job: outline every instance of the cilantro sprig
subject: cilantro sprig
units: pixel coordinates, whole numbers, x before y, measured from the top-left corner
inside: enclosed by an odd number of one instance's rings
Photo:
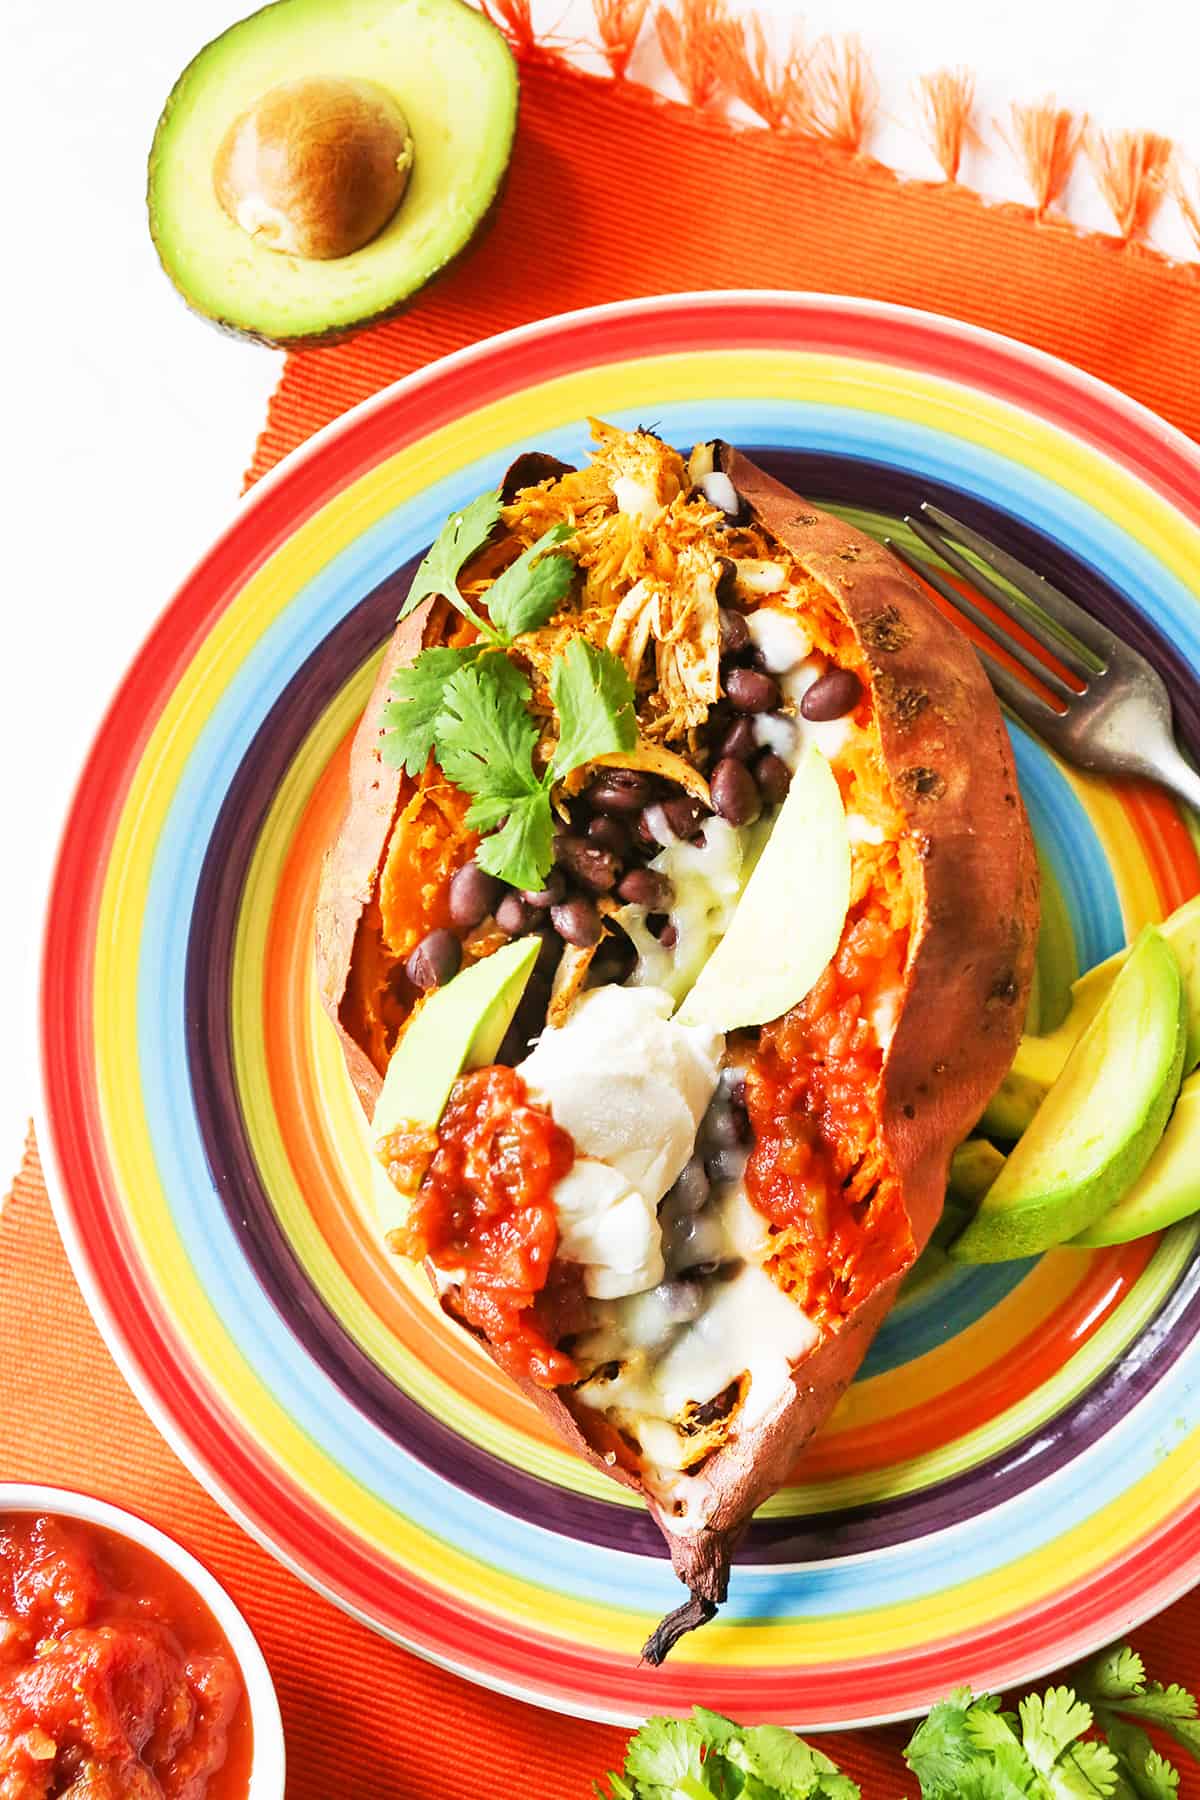
[[[1145,1726],[1156,1727],[1200,1762],[1200,1714],[1195,1697],[1181,1686],[1147,1682],[1141,1658],[1127,1647],[1111,1650],[1076,1672],[1073,1687],[1059,1686],[1023,1697],[1015,1711],[1004,1710],[998,1696],[975,1697],[964,1687],[936,1706],[912,1737],[904,1754],[924,1800],[1177,1800],[1180,1774],[1152,1743]],[[859,1800],[860,1788],[817,1750],[777,1727],[740,1728],[721,1716],[697,1707],[689,1719],[652,1719],[629,1743],[623,1774],[609,1774],[607,1787],[596,1786],[600,1800]]]
[[[550,528],[499,576],[488,591],[488,620],[479,615],[461,593],[457,582],[464,566],[485,546],[501,517],[501,496],[498,490],[483,494],[449,518],[417,570],[398,618],[403,620],[431,595],[442,596],[477,629],[485,643],[503,646],[522,633],[545,623],[565,597],[574,572],[574,563],[568,556],[547,554],[573,534],[573,527],[564,524]]]
[[[541,888],[551,865],[554,824],[550,790],[575,768],[598,756],[633,749],[637,735],[632,684],[617,657],[576,637],[550,667],[549,686],[559,725],[558,743],[547,769],[539,776],[533,759],[540,732],[529,710],[531,687],[516,663],[504,653],[518,636],[545,623],[565,600],[576,568],[572,557],[553,548],[573,534],[568,526],[552,527],[500,574],[488,590],[486,621],[464,600],[457,583],[462,569],[487,541],[500,516],[500,495],[484,494],[449,520],[416,573],[401,618],[432,594],[441,595],[478,629],[479,641],[467,646],[429,648],[394,675],[382,713],[381,755],[388,764],[418,775],[432,753],[449,779],[472,799],[466,823],[484,835],[476,858],[482,868],[520,888]]]

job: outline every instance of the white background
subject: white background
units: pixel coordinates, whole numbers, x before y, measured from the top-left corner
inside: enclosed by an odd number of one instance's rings
[[[143,211],[145,158],[157,113],[176,75],[197,48],[240,15],[238,0],[5,0],[0,56],[7,77],[0,123],[4,184],[0,295],[5,363],[2,397],[4,654],[0,655],[0,941],[5,989],[0,1045],[0,1193],[16,1163],[37,1087],[33,1003],[40,916],[57,823],[106,697],[174,585],[233,509],[280,361],[274,353],[226,339],[187,313],[157,269]],[[980,112],[993,153],[971,153],[963,177],[988,192],[1025,199],[1021,178],[989,125],[1012,101],[1051,91],[1107,128],[1149,127],[1171,136],[1200,162],[1200,8],[1191,0],[814,0],[803,11],[805,34],[858,30],[881,77],[885,117],[871,147],[893,165],[924,176],[937,172],[913,127],[912,81],[919,72],[963,62],[979,72]],[[588,29],[587,0],[535,0],[535,16],[575,33]],[[1070,210],[1079,221],[1106,228],[1109,220],[1084,168],[1073,181]],[[1170,250],[1188,246],[1178,219],[1167,206],[1155,235]],[[631,72],[670,88],[650,43]],[[761,10],[789,17],[789,0],[762,0]]]

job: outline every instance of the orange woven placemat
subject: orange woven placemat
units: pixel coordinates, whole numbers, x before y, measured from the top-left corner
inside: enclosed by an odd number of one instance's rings
[[[339,345],[289,357],[249,474],[253,479],[319,426],[399,375],[481,336],[556,310],[634,295],[713,286],[807,287],[905,301],[987,325],[1074,360],[1200,436],[1200,279],[1147,252],[983,202],[965,189],[902,181],[880,165],[763,131],[734,132],[720,120],[536,60],[524,68],[522,123],[509,188],[486,239],[406,315]],[[304,1588],[230,1522],[166,1447],[129,1393],[88,1316],[54,1228],[32,1144],[0,1223],[0,1473],[79,1486],[144,1513],[190,1546],[228,1586],[261,1640],[281,1692],[295,1800],[585,1800],[593,1777],[618,1760],[623,1733],[557,1718],[479,1691],[383,1642]],[[907,1733],[900,1729],[843,1736],[828,1746],[873,1800],[914,1794],[898,1754]],[[1200,1685],[1200,1605],[1186,1600],[1136,1636],[1154,1672]],[[1187,1771],[1180,1793],[1200,1797],[1200,1780]]]

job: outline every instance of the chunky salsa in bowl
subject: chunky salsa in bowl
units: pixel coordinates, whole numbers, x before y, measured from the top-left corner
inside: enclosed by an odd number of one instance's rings
[[[283,1732],[268,1670],[247,1625],[216,1581],[180,1547],[144,1522],[90,1498],[53,1489],[0,1484],[0,1795],[5,1800],[278,1800],[283,1793]]]

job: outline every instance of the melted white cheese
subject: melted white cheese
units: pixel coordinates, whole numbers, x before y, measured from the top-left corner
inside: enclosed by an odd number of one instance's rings
[[[656,1285],[664,1272],[656,1208],[692,1153],[698,1127],[718,1082],[724,1038],[708,1028],[675,1024],[672,996],[658,989],[607,986],[582,994],[562,1028],[548,1028],[518,1070],[536,1099],[547,1108],[576,1145],[577,1163],[553,1190],[563,1257],[583,1264],[587,1291],[600,1297],[628,1294]]]
[[[649,1460],[660,1468],[679,1469],[695,1456],[696,1446],[672,1424],[690,1403],[702,1404],[722,1393],[731,1383],[748,1374],[750,1383],[738,1419],[738,1429],[753,1425],[769,1412],[790,1385],[792,1367],[812,1349],[820,1335],[803,1310],[778,1289],[761,1268],[747,1263],[732,1277],[707,1283],[705,1307],[698,1319],[679,1330],[664,1353],[656,1357],[649,1347],[638,1354],[637,1339],[654,1341],[656,1321],[644,1298],[619,1302],[613,1309],[612,1343],[626,1346],[621,1370],[613,1379],[584,1386],[579,1395],[597,1406],[620,1409],[636,1417],[638,1437]]]
[[[885,840],[886,834],[882,825],[867,819],[863,814],[855,812],[846,814],[847,831],[851,844],[859,843],[873,845],[881,845]]]
[[[888,1048],[894,1035],[901,1007],[902,991],[898,986],[884,990],[877,998],[871,1010],[870,1019],[877,1043],[884,1051]]]
[[[658,1285],[665,1271],[656,1208],[613,1167],[595,1159],[578,1155],[570,1171],[555,1184],[553,1198],[559,1232],[558,1256],[582,1266],[585,1291],[593,1297],[606,1298],[635,1294]]]
[[[799,747],[801,742],[800,727],[803,722],[798,722],[779,714],[760,714],[753,718],[752,726],[756,742],[774,752],[793,770],[799,762]]]
[[[638,950],[638,962],[630,981],[632,986],[663,990],[677,1002],[689,990],[717,942],[725,933],[750,870],[758,840],[747,828],[736,828],[716,816],[705,820],[703,845],[678,841],[662,850],[648,866],[671,881],[673,892],[669,916],[678,936],[672,949],[665,949],[647,928],[645,907],[624,906],[614,916]]]
[[[750,637],[761,655],[765,668],[772,674],[785,674],[808,656],[812,648],[811,639],[792,615],[777,607],[761,605],[745,616]]]

